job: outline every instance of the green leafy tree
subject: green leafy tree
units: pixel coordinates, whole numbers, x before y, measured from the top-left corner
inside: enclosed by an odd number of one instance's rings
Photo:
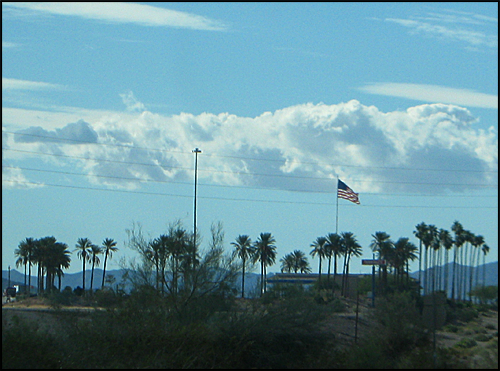
[[[234,242],[230,242],[235,248],[235,253],[238,258],[242,259],[242,280],[241,293],[241,297],[244,298],[245,278],[245,270],[247,263],[254,253],[255,248],[252,244],[251,238],[247,235],[239,235]]]
[[[106,273],[107,261],[108,257],[112,259],[112,254],[118,250],[117,246],[117,242],[112,239],[108,238],[105,238],[102,243],[102,250],[104,255],[103,272],[102,282],[101,289],[105,288],[104,287]]]

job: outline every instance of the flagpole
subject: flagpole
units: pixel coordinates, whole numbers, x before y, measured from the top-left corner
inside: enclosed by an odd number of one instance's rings
[[[339,178],[337,174],[337,178],[336,195],[336,234],[338,234],[338,207],[339,203],[338,190]]]

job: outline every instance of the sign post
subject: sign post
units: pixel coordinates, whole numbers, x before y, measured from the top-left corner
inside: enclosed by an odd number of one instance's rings
[[[375,307],[375,265],[385,265],[386,261],[382,259],[363,259],[362,261],[362,265],[371,265],[372,267],[372,307]]]

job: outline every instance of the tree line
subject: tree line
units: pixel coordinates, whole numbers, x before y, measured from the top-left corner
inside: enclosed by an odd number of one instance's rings
[[[379,267],[380,289],[387,288],[389,271],[393,276],[396,283],[409,283],[409,262],[419,259],[419,281],[424,295],[441,290],[447,292],[451,274],[451,298],[459,300],[465,299],[468,284],[470,301],[474,281],[479,285],[479,266],[481,252],[484,260],[489,248],[483,237],[464,229],[456,220],[451,227],[453,234],[446,230],[423,222],[417,225],[414,233],[419,242],[418,248],[404,236],[394,242],[386,232],[378,231],[372,234],[373,239],[369,246],[382,262]],[[168,231],[154,239],[146,240],[140,231],[129,231],[129,245],[141,254],[146,268],[150,267],[153,272],[153,285],[160,294],[176,294],[187,287],[197,279],[196,274],[202,259],[194,234],[189,232],[178,222],[170,225]],[[31,287],[31,266],[38,266],[38,292],[55,288],[55,280],[57,276],[60,290],[63,270],[69,268],[71,259],[67,244],[58,241],[52,236],[38,239],[25,238],[14,252],[17,257],[16,266],[24,265],[25,283],[28,268],[29,283],[27,287]],[[351,258],[362,256],[362,248],[353,232],[341,232],[318,237],[311,243],[310,256],[319,258],[318,280],[321,284],[323,260],[327,263],[327,283],[330,283],[332,260],[334,269],[332,282],[337,283],[338,263],[343,257],[341,287],[341,296],[346,292]],[[232,257],[241,259],[241,298],[245,296],[245,272],[256,264],[260,264],[260,295],[266,292],[267,268],[276,262],[277,252],[276,241],[272,233],[260,233],[256,241],[244,234],[237,237],[231,244],[233,248]],[[85,293],[85,264],[91,264],[90,292],[92,291],[94,268],[100,264],[100,256],[104,255],[104,271],[101,288],[104,284],[107,261],[117,249],[115,240],[108,238],[104,239],[101,246],[95,245],[87,238],[79,238],[75,246],[78,258],[82,261],[83,279],[82,286]],[[295,250],[280,259],[282,273],[308,273],[312,271],[305,253],[300,250]],[[224,237],[221,224],[212,228],[211,248],[222,248]],[[452,273],[449,272],[450,253],[452,256]],[[475,270],[465,268],[468,264],[477,266]]]
[[[45,291],[50,291],[55,289],[55,278],[58,277],[58,290],[61,291],[61,281],[64,274],[63,270],[69,268],[71,260],[69,247],[66,243],[60,242],[53,236],[48,236],[37,239],[28,237],[19,243],[18,248],[15,249],[14,254],[17,258],[16,263],[16,267],[24,266],[24,287],[25,293],[29,293],[31,286],[31,275],[32,267],[37,266],[37,293],[41,293]],[[83,292],[85,292],[85,269],[86,263],[92,263],[90,291],[93,287],[93,282],[94,268],[100,264],[100,260],[99,255],[104,255],[104,270],[101,288],[104,288],[104,283],[107,261],[117,249],[117,242],[110,238],[105,238],[100,246],[94,244],[87,238],[79,238],[76,243],[74,252],[77,252],[78,258],[82,260],[83,266],[83,283],[82,281]]]

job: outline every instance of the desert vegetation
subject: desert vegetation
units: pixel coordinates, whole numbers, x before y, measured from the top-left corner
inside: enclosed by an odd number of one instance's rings
[[[4,309],[2,321],[2,367],[7,368],[475,368],[498,368],[498,330],[495,324],[479,322],[480,317],[497,315],[498,289],[478,286],[469,293],[464,291],[466,280],[458,271],[451,273],[461,299],[453,297],[443,300],[444,324],[441,329],[425,321],[425,305],[421,287],[408,275],[408,261],[424,256],[427,266],[439,262],[438,246],[449,246],[436,240],[439,233],[430,238],[422,225],[418,225],[418,236],[425,250],[410,244],[405,237],[393,243],[386,233],[376,232],[370,247],[385,263],[377,274],[376,289],[379,294],[375,308],[367,295],[374,283],[367,277],[358,284],[358,298],[345,298],[343,294],[344,280],[339,288],[330,277],[330,264],[334,263],[333,275],[337,275],[337,258],[343,258],[342,275],[348,275],[350,259],[358,257],[361,248],[352,233],[332,234],[313,240],[311,255],[316,255],[328,265],[328,274],[309,288],[291,284],[265,285],[266,268],[275,261],[278,243],[270,233],[261,233],[253,243],[248,235],[239,235],[231,244],[233,251],[226,251],[222,223],[213,224],[206,248],[198,246],[201,236],[195,239],[179,222],[173,222],[165,233],[155,238],[146,238],[139,225],[129,230],[127,247],[137,252],[137,258],[127,263],[132,290],[127,292],[121,285],[101,285],[101,289],[86,292],[82,289],[47,290],[61,269],[50,269],[43,259],[34,260],[47,275],[45,288],[37,298],[22,298],[15,304],[36,300],[45,302],[52,309],[37,313]],[[92,247],[91,242],[80,238],[77,244],[83,264],[98,265],[96,256],[107,248],[109,253],[117,251],[112,239],[105,239],[101,248]],[[302,274],[311,271],[305,254],[298,250],[281,260],[282,270]],[[240,286],[235,283],[242,273],[258,267],[262,277],[254,298],[244,298],[244,280]],[[452,345],[444,347],[438,330],[460,335]],[[440,288],[434,274],[424,278],[429,292],[438,293]],[[479,260],[477,253],[481,245],[475,242],[476,250],[461,255]],[[454,243],[456,250],[464,244]],[[67,249],[59,245],[57,251]],[[23,261],[30,268],[29,259]]]

